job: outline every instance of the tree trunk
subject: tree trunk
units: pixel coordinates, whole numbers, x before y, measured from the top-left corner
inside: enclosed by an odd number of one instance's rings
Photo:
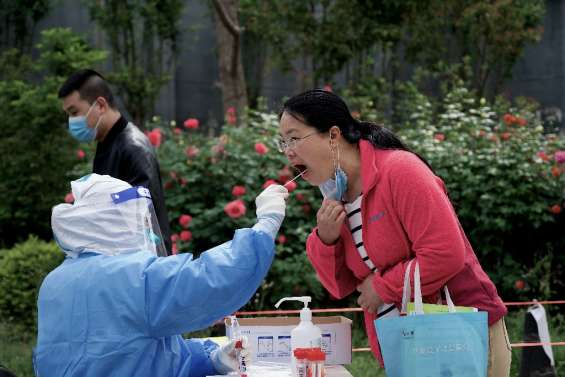
[[[239,0],[213,0],[216,28],[220,85],[222,93],[224,112],[233,107],[238,115],[238,125],[240,116],[248,104],[245,79],[241,56],[241,30],[239,24],[238,12]]]

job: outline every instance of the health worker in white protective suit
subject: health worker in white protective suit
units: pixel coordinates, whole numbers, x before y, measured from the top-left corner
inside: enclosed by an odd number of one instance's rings
[[[71,182],[75,203],[55,205],[52,214],[52,226],[55,239],[67,256],[63,263],[50,273],[41,284],[38,301],[38,337],[33,359],[36,376],[126,377],[133,376],[170,376],[195,377],[228,373],[237,367],[233,341],[221,347],[214,342],[195,339],[186,340],[179,334],[205,328],[221,318],[234,312],[248,302],[266,275],[274,256],[274,240],[284,217],[288,192],[283,186],[271,185],[256,198],[257,222],[252,228],[236,230],[232,240],[203,253],[195,260],[187,253],[166,257],[158,257],[164,250],[148,189],[133,187],[123,181],[111,177],[93,174]]]

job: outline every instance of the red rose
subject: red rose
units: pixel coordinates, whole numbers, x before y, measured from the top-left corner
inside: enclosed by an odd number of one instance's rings
[[[264,145],[266,144],[260,143],[256,143],[255,146],[255,150],[259,155],[263,155],[267,153],[269,149]]]
[[[199,123],[198,119],[192,118],[190,118],[184,121],[184,127],[190,129],[196,129],[199,127]]]
[[[241,200],[238,199],[230,202],[225,205],[224,210],[224,211],[229,217],[234,218],[238,218],[244,216],[246,212],[246,208],[245,203]]]
[[[551,212],[556,215],[560,213],[561,213],[562,210],[560,205],[556,204],[552,206],[551,205],[550,210]]]
[[[440,141],[440,142],[445,140],[445,135],[441,133],[438,133],[434,135],[434,139]]]
[[[191,240],[192,238],[192,234],[191,232],[187,230],[184,230],[180,232],[180,239],[185,242],[187,242]]]
[[[554,166],[551,168],[551,172],[554,177],[559,177],[561,173],[560,168],[556,166]]]
[[[181,186],[181,187],[185,187],[187,183],[187,180],[183,178],[181,178],[180,177],[179,182]]]
[[[73,203],[75,199],[74,198],[73,194],[70,192],[65,195],[64,200],[67,203]]]
[[[199,153],[199,149],[196,147],[192,146],[188,146],[185,150],[185,153],[187,157],[191,158],[197,156]]]
[[[235,125],[237,122],[237,118],[236,111],[234,107],[229,107],[226,112],[226,122],[231,125]]]
[[[282,234],[278,236],[278,240],[277,238],[279,244],[285,244],[287,240],[286,236]]]
[[[82,149],[78,149],[76,154],[77,154],[78,159],[82,159],[84,158],[86,154],[85,153]]]
[[[170,237],[172,242],[174,243],[178,241],[179,237],[179,235],[175,233],[170,236],[172,237]]]
[[[509,132],[505,132],[501,134],[501,139],[505,141],[510,139],[511,135]]]
[[[524,280],[520,279],[519,279],[517,280],[516,280],[514,285],[517,290],[523,290],[525,288],[525,284]]]
[[[168,190],[172,188],[173,188],[174,184],[173,181],[167,181],[164,185],[164,189]]]
[[[508,113],[503,116],[503,120],[506,125],[511,125],[516,122],[516,117]]]
[[[178,254],[178,250],[177,245],[178,244],[174,243],[172,245],[172,254],[174,255]]]
[[[174,128],[174,131],[173,131],[175,135],[180,135],[182,132],[182,130],[178,128]]]
[[[236,197],[238,197],[243,195],[247,192],[246,191],[245,187],[240,185],[235,185],[237,186],[233,186],[232,191],[232,195]]]
[[[226,123],[230,125],[235,125],[237,122],[237,117],[235,115],[231,115],[229,113],[226,117]]]
[[[284,187],[286,187],[289,192],[293,192],[296,189],[297,185],[295,181],[290,181],[285,184]]]
[[[180,216],[178,221],[181,226],[186,229],[189,225],[192,220],[192,216],[185,214],[184,214]]]
[[[155,129],[148,133],[147,134],[147,135],[151,144],[156,147],[159,147],[162,141],[162,135],[159,129]]]
[[[541,159],[546,162],[550,160],[550,157],[544,152],[546,151],[539,151],[537,154],[537,156]]]
[[[282,184],[286,183],[291,177],[292,174],[288,166],[284,166],[278,173],[279,175],[278,181]]]
[[[306,203],[302,205],[303,212],[307,215],[311,212],[311,206],[308,204]]]
[[[516,118],[516,123],[520,126],[522,127],[526,125],[527,124],[527,120],[523,118],[519,117]]]
[[[305,201],[305,198],[303,194],[299,193],[298,192],[295,196],[297,200],[302,202]]]
[[[262,186],[263,189],[265,189],[269,186],[274,184],[278,184],[277,183],[275,180],[271,179],[270,179],[266,181],[265,182]]]

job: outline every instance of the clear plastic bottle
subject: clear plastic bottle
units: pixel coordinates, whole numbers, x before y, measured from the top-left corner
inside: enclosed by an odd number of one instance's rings
[[[281,303],[285,301],[300,301],[304,303],[304,308],[301,309],[300,314],[300,321],[298,326],[291,331],[291,352],[298,348],[306,348],[321,347],[321,330],[312,323],[312,315],[311,311],[308,307],[308,303],[312,301],[310,296],[302,296],[300,297],[290,297],[284,298],[278,301],[275,307],[278,308]],[[291,353],[291,368],[294,377],[297,377],[295,373],[296,369],[296,360],[293,353]]]

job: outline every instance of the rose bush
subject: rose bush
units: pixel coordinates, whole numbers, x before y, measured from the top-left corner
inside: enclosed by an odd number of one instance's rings
[[[521,99],[513,105],[500,99],[492,106],[476,97],[461,84],[453,86],[438,103],[408,85],[403,103],[406,113],[394,127],[407,143],[430,162],[436,173],[443,178],[461,222],[481,262],[505,299],[551,297],[563,288],[565,256],[557,252],[565,247],[565,238],[563,234],[565,207],[565,144],[557,135],[545,134],[536,114],[535,104]],[[283,155],[276,153],[277,116],[269,113],[251,112],[246,118],[238,120],[247,127],[232,127],[236,122],[232,118],[218,137],[207,138],[193,128],[178,129],[175,124],[166,125],[158,119],[146,129],[159,130],[160,142],[156,147],[163,172],[165,190],[173,232],[175,249],[197,253],[231,238],[235,228],[251,226],[255,222],[254,197],[269,184],[289,182],[294,176]],[[286,218],[277,241],[277,257],[269,275],[251,306],[268,307],[279,298],[286,295],[312,294],[318,300],[328,300],[304,254],[305,240],[315,222],[315,215],[321,197],[317,190],[299,180],[289,184],[290,197]],[[361,97],[349,101],[358,105],[352,110],[363,119],[381,119]],[[188,227],[191,236],[178,237]],[[187,215],[191,216],[190,226],[183,220]]]
[[[551,297],[557,292],[563,292],[565,254],[558,252],[565,247],[565,220],[562,213],[565,200],[565,166],[561,161],[565,147],[563,139],[553,134],[544,134],[542,125],[536,115],[536,105],[530,101],[518,100],[514,106],[500,98],[492,107],[483,100],[479,100],[461,84],[452,88],[440,103],[434,103],[425,97],[406,110],[410,117],[400,133],[408,144],[428,160],[438,175],[442,177],[448,188],[450,197],[482,265],[493,279],[505,299],[520,298]]]
[[[269,184],[287,182],[296,175],[287,164],[285,156],[277,152],[275,141],[278,131],[277,115],[253,112],[239,121],[245,123],[247,127],[233,127],[237,122],[233,110],[228,116],[220,136],[212,138],[206,137],[195,128],[187,125],[200,123],[195,119],[186,120],[182,129],[171,123],[155,118],[145,128],[161,134],[160,143],[154,145],[158,153],[173,236],[172,240],[176,252],[191,252],[196,254],[231,239],[235,229],[252,226],[256,220],[254,198]],[[315,211],[322,196],[307,184],[298,180],[289,184],[290,195],[286,212],[286,217],[277,240],[277,253],[274,264],[262,287],[247,307],[252,308],[271,307],[281,296],[311,294],[318,303],[327,297],[305,255],[304,247],[307,236],[315,223]]]

